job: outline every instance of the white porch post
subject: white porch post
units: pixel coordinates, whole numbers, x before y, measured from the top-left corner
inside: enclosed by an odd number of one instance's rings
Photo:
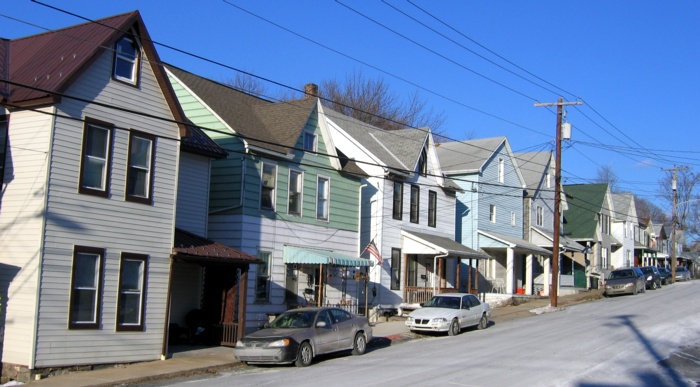
[[[525,282],[524,287],[526,295],[531,295],[533,291],[533,272],[532,268],[533,266],[533,255],[529,253],[526,257],[525,268]]]
[[[514,249],[510,247],[507,250],[506,274],[506,294],[512,294],[515,292],[514,283]]]
[[[550,292],[550,288],[551,264],[551,257],[549,256],[545,256],[544,261],[544,267],[543,284],[544,296],[549,296]]]

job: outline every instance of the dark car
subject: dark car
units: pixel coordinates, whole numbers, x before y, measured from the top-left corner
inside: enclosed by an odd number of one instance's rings
[[[248,364],[275,364],[294,363],[298,366],[302,367],[310,365],[314,356],[329,353],[346,350],[351,350],[353,355],[361,355],[366,351],[367,343],[372,339],[372,331],[367,318],[354,315],[340,308],[328,307],[320,308],[304,308],[288,310],[280,315],[262,329],[246,336],[237,342],[234,352],[235,359]]]
[[[640,292],[645,292],[645,285],[644,274],[637,266],[632,268],[628,268],[618,269],[611,271],[605,283],[604,296],[627,294],[635,295]]]
[[[640,268],[644,274],[645,278],[646,287],[647,289],[656,290],[662,286],[661,274],[656,266],[646,266]]]
[[[670,269],[662,267],[658,268],[658,269],[661,276],[661,281],[663,285],[667,285],[671,283],[672,283],[671,273]]]

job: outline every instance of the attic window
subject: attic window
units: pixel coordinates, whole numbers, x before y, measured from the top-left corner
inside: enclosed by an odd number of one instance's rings
[[[114,69],[113,77],[118,80],[133,84],[137,84],[138,74],[138,63],[139,49],[134,39],[129,36],[125,36],[115,43]]]
[[[421,153],[418,164],[418,171],[421,175],[426,176],[427,174],[427,153],[425,148],[423,148],[421,152]]]
[[[303,146],[305,151],[314,153],[317,152],[317,139],[316,135],[312,132],[304,132],[303,139]]]

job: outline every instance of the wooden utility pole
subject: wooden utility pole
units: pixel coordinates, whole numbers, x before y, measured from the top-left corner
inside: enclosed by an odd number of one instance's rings
[[[676,246],[676,230],[677,216],[676,212],[677,202],[677,170],[685,170],[689,167],[675,167],[671,169],[673,171],[672,188],[672,205],[673,203],[672,212],[672,234],[671,249],[672,247],[671,256],[671,273],[672,283],[676,282],[675,281],[676,269],[677,265]]]
[[[556,134],[555,139],[556,144],[555,165],[555,188],[553,230],[552,267],[551,274],[552,276],[550,294],[550,307],[558,307],[559,266],[560,252],[560,226],[561,218],[560,211],[561,189],[561,152],[562,130],[562,106],[569,105],[581,105],[582,101],[572,102],[565,102],[560,97],[557,103],[536,103],[535,107],[548,106],[557,106]]]

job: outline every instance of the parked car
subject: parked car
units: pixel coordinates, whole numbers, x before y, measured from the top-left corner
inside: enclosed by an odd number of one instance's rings
[[[645,283],[646,289],[656,290],[662,286],[661,274],[656,266],[646,266],[640,268],[644,274],[645,278]]]
[[[637,267],[630,268],[618,269],[611,271],[605,283],[604,296],[607,296],[623,294],[630,294],[635,295],[640,292],[645,292],[646,287],[644,273]]]
[[[691,276],[690,272],[686,267],[682,266],[678,266],[677,268],[676,266],[676,275],[675,277],[676,281],[686,281],[690,280]]]
[[[658,269],[661,276],[661,282],[665,285],[672,283],[671,272],[668,268],[660,267]]]
[[[235,359],[248,364],[276,364],[293,363],[297,366],[302,367],[310,365],[314,357],[318,355],[346,350],[350,350],[353,355],[361,355],[366,351],[367,343],[372,339],[372,330],[367,318],[354,315],[342,309],[333,307],[313,307],[288,310],[280,315],[262,329],[246,336],[237,342],[234,352]]]
[[[412,332],[419,331],[446,332],[451,336],[459,334],[462,328],[473,326],[477,326],[478,329],[486,329],[491,313],[490,306],[486,303],[482,303],[477,297],[472,294],[454,293],[445,293],[436,296],[416,310],[409,314],[406,321],[406,325]]]

